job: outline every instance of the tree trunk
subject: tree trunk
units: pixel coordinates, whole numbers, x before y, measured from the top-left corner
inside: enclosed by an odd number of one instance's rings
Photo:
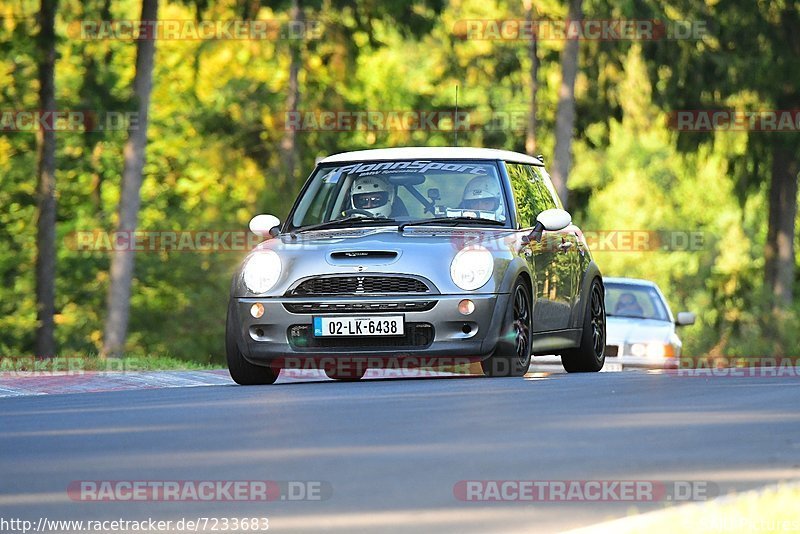
[[[765,250],[765,288],[772,301],[772,309],[775,313],[788,308],[793,305],[795,264],[795,225],[797,213],[798,176],[800,172],[800,145],[792,135],[775,134],[771,144],[772,162],[768,200],[768,229]],[[800,51],[800,37],[795,29],[798,16],[796,9],[786,8],[780,10],[778,27],[775,34],[789,55],[797,56]],[[777,85],[781,90],[776,96],[775,107],[781,110],[797,110],[800,106],[796,83],[789,82]]]
[[[290,34],[290,58],[289,81],[286,103],[286,112],[292,116],[296,113],[299,101],[299,82],[298,78],[301,62],[301,54],[302,34],[296,34],[303,20],[303,14],[298,0],[292,0],[291,12],[292,30]],[[295,183],[295,176],[298,159],[296,143],[296,132],[291,128],[286,128],[280,144],[283,173],[282,189],[287,194],[294,193]],[[266,187],[274,187],[274,183],[268,183]]]
[[[134,232],[137,226],[140,203],[140,192],[147,139],[148,113],[152,82],[152,77],[155,49],[155,37],[145,35],[137,41],[136,71],[134,81],[134,92],[138,107],[138,124],[132,124],[128,131],[128,138],[124,150],[124,160],[119,209],[118,232]],[[110,272],[110,284],[108,294],[108,314],[105,326],[104,345],[101,353],[102,357],[117,357],[122,355],[127,334],[130,304],[130,297],[134,265],[134,251],[117,250],[113,254]],[[143,0],[141,21],[157,21],[158,0]]]
[[[796,152],[777,142],[772,149],[772,164],[769,196],[768,231],[765,249],[765,287],[773,302],[773,310],[785,309],[792,305],[795,264],[795,250],[794,243],[797,208],[798,180],[800,166]]]
[[[54,128],[40,128],[37,133],[38,157],[37,182],[37,254],[35,267],[37,310],[37,327],[35,341],[35,352],[38,357],[53,357],[56,352],[54,333],[56,260],[55,227],[56,223],[56,199],[55,162],[56,140]],[[56,111],[54,72],[56,59],[55,16],[57,8],[57,0],[42,0],[39,17],[40,31],[38,38],[38,60],[40,105],[42,111]]]
[[[567,206],[567,181],[571,166],[571,152],[572,136],[575,119],[575,100],[574,87],[578,69],[578,60],[579,42],[576,36],[568,40],[562,53],[561,61],[562,79],[559,89],[556,123],[556,137],[554,162],[551,174],[552,181],[565,207]],[[570,0],[568,18],[568,22],[581,21],[583,17],[582,8],[582,0]]]
[[[526,153],[532,156],[536,156],[537,144],[536,146],[537,108],[538,78],[539,63],[538,56],[538,46],[537,37],[534,24],[534,10],[531,0],[525,0],[524,6],[526,13],[526,18],[532,29],[532,36],[528,49],[529,57],[531,62],[530,71],[531,97],[525,146]]]

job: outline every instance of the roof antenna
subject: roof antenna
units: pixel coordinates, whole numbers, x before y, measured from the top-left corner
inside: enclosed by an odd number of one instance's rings
[[[454,146],[458,148],[458,137],[457,133],[458,115],[458,86],[456,83],[455,90],[455,113],[453,125],[454,129]]]

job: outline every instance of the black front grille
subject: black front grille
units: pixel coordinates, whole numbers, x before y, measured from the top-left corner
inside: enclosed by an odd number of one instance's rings
[[[290,345],[297,350],[340,349],[374,349],[398,347],[415,348],[427,348],[434,340],[434,330],[433,325],[426,323],[412,323],[404,324],[405,335],[401,336],[383,337],[373,336],[335,337],[314,337],[311,325],[293,325],[288,329],[287,334]]]
[[[433,308],[437,302],[433,301],[413,301],[411,302],[379,302],[327,303],[316,302],[292,303],[283,303],[284,308],[291,313],[316,313],[320,312],[333,313],[376,312],[387,312],[410,311],[414,312],[427,311]]]
[[[429,287],[423,282],[414,278],[399,276],[328,276],[326,277],[316,277],[304,281],[291,291],[292,295],[298,296],[313,295],[342,295],[365,294],[428,293]]]
[[[605,345],[604,355],[608,357],[617,357],[618,355],[618,348],[620,348],[616,345]]]

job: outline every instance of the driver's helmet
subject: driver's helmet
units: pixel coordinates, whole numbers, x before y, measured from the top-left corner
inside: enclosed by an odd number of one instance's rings
[[[461,208],[485,213],[489,212],[493,214],[498,221],[504,218],[502,197],[499,184],[497,180],[490,176],[479,176],[471,180],[465,188],[462,197]]]
[[[383,177],[367,176],[365,177],[359,177],[355,179],[351,188],[351,204],[353,209],[364,210],[369,212],[376,217],[389,217],[391,213],[394,197],[394,189]]]

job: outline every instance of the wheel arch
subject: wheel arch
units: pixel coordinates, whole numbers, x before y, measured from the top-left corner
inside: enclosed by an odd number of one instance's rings
[[[535,278],[530,271],[526,262],[519,257],[515,257],[508,264],[501,283],[497,293],[510,293],[516,280],[521,277],[525,280],[532,292],[533,301],[535,301]]]
[[[574,306],[573,307],[570,325],[574,328],[581,328],[587,308],[585,304],[590,296],[592,281],[596,278],[599,280],[605,295],[605,287],[602,275],[598,265],[592,259],[588,264],[581,279],[581,286]]]

